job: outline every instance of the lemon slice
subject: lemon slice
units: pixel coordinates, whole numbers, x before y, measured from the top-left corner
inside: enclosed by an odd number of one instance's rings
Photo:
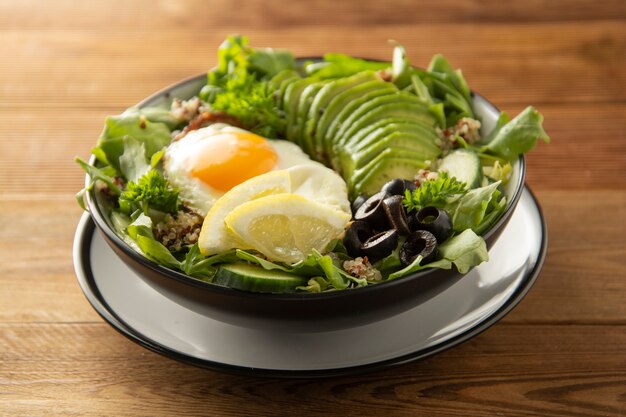
[[[332,239],[336,238],[343,230],[350,218],[349,212],[339,210],[326,204],[322,204],[300,195],[288,193],[266,196],[240,205],[225,217],[225,222],[228,228],[236,235],[243,244],[258,251],[271,260],[293,263],[303,260],[314,249],[322,252]]]
[[[326,204],[345,212],[350,212],[350,203],[347,197],[347,187],[345,182],[335,171],[320,164],[308,164],[304,165],[297,165],[287,169],[291,179],[291,192],[308,198],[322,204]]]
[[[227,229],[224,221],[225,217],[239,205],[265,196],[282,193],[288,193],[290,189],[290,174],[285,170],[270,172],[250,179],[234,187],[217,200],[205,217],[198,240],[199,249],[203,255],[217,254],[235,248],[244,249],[249,248]]]

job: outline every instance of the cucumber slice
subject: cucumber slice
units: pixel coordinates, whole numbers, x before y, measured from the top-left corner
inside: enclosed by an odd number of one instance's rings
[[[261,267],[243,262],[238,263],[224,264],[218,270],[213,280],[213,283],[241,290],[264,293],[282,293],[295,292],[296,287],[306,285],[308,278],[277,270],[267,270]]]
[[[483,176],[482,169],[479,156],[474,152],[468,149],[459,149],[449,153],[448,155],[444,157],[438,168],[439,171],[447,171],[451,177],[456,177],[457,180],[465,182],[470,189],[475,188],[481,185]]]

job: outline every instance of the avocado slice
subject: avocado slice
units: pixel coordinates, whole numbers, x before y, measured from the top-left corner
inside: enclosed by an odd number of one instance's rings
[[[413,179],[420,169],[424,169],[430,166],[427,160],[425,161],[404,156],[408,154],[403,150],[398,151],[399,148],[392,148],[377,157],[355,173],[355,182],[349,187],[352,199],[359,194],[372,195],[379,191],[382,185],[394,178]]]
[[[368,125],[374,123],[378,120],[391,117],[407,118],[413,118],[415,121],[423,123],[433,123],[432,117],[427,113],[423,113],[423,108],[421,105],[409,104],[402,101],[398,101],[385,104],[372,110],[367,114],[364,115],[359,119],[353,122],[353,126],[344,133],[343,137],[335,138],[336,142],[333,149],[328,152],[331,166],[338,171],[340,170],[340,162],[337,153],[344,149],[342,142],[346,140]]]
[[[399,92],[395,86],[388,88],[383,84],[379,89],[370,92],[356,99],[351,100],[336,116],[326,132],[325,140],[327,145],[337,145],[337,139],[340,132],[353,121],[355,113],[360,113],[360,108],[367,108],[372,107],[370,103],[389,100],[391,97],[395,97]]]
[[[342,148],[345,151],[352,153],[360,150],[379,140],[385,136],[396,131],[407,131],[414,132],[418,135],[422,135],[428,137],[437,138],[435,130],[426,123],[419,120],[412,120],[409,118],[402,118],[392,117],[390,118],[385,118],[366,126],[349,138]]]
[[[382,96],[364,103],[356,109],[350,115],[342,124],[339,130],[332,136],[334,145],[340,147],[354,134],[364,126],[363,122],[368,124],[381,119],[380,114],[393,106],[402,109],[405,105],[407,110],[411,109],[416,113],[415,116],[428,123],[434,124],[435,120],[429,111],[427,106],[418,98],[411,94],[400,92],[390,95]],[[411,114],[410,110],[407,114]]]
[[[333,98],[318,122],[316,130],[315,140],[317,144],[316,148],[319,153],[319,160],[329,161],[326,154],[331,146],[330,145],[328,132],[333,124],[346,117],[350,113],[351,109],[370,97],[383,94],[389,94],[398,90],[394,85],[381,80],[369,81],[344,91]]]
[[[286,91],[287,87],[294,82],[302,78],[300,76],[296,71],[290,70],[286,70],[284,71],[293,73],[281,80],[278,84],[277,90],[274,94],[276,104],[279,109],[283,109],[284,98]],[[276,78],[280,73],[275,76]]]
[[[442,151],[435,143],[436,137],[433,131],[430,135],[424,135],[424,129],[419,128],[412,129],[408,127],[402,128],[392,126],[388,129],[381,129],[376,138],[367,145],[358,150],[349,150],[345,148],[340,152],[340,161],[343,176],[347,178],[351,177],[354,170],[361,168],[387,149],[395,149],[406,150],[406,154],[421,160],[428,160],[432,161],[441,155]]]
[[[287,119],[287,132],[286,136],[288,140],[295,142],[294,133],[295,135],[298,112],[298,108],[300,101],[300,97],[307,86],[314,83],[315,81],[309,78],[301,79],[295,81],[288,86],[285,92],[283,106]]]
[[[293,141],[301,147],[306,154],[313,155],[312,149],[309,148],[308,143],[304,139],[304,132],[311,105],[318,93],[329,81],[320,81],[309,85],[304,89],[300,97],[298,108],[298,114],[296,118],[296,123],[294,127],[293,137]]]
[[[417,174],[418,170],[430,165],[431,161],[424,158],[420,152],[404,148],[391,147],[385,149],[368,162],[355,169],[350,177],[348,177],[348,185],[353,186],[357,184],[365,177],[382,161],[389,159],[408,159],[415,162],[416,169],[414,169],[409,177],[394,177],[389,179],[397,178],[401,178],[405,179],[412,178]]]
[[[374,71],[363,71],[352,76],[331,81],[322,88],[315,97],[309,109],[308,119],[303,130],[303,141],[305,149],[311,149],[310,155],[316,159],[321,152],[317,138],[316,131],[318,123],[322,116],[326,111],[333,98],[347,90],[367,82],[381,80]]]

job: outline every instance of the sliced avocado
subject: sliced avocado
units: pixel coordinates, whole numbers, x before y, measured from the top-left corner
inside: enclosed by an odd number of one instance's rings
[[[349,138],[343,146],[343,151],[351,152],[356,152],[371,145],[375,142],[380,140],[386,136],[397,131],[415,132],[416,135],[428,137],[436,140],[437,137],[434,128],[421,121],[415,121],[410,119],[390,118],[386,118],[366,126]]]
[[[358,151],[352,152],[346,152],[342,155],[348,155],[348,157],[341,158],[342,170],[343,175],[347,177],[351,176],[353,171],[364,166],[387,149],[397,149],[401,151],[406,151],[406,155],[410,155],[419,159],[432,161],[441,155],[442,151],[435,143],[432,138],[426,137],[414,132],[398,130],[383,137],[378,141],[373,142],[369,145]]]
[[[300,75],[297,72],[293,71],[294,73],[293,75],[287,78],[283,79],[280,83],[275,95],[276,100],[276,104],[279,109],[283,109],[284,103],[284,99],[288,86],[297,80],[301,79]]]
[[[314,157],[320,152],[319,143],[316,139],[316,131],[318,122],[326,111],[333,98],[345,91],[367,82],[380,80],[378,76],[374,71],[363,71],[352,76],[335,80],[327,84],[318,92],[309,109],[308,119],[303,132],[303,142],[306,148],[315,150],[315,155],[312,153],[308,154]]]
[[[342,110],[334,119],[326,132],[325,139],[326,144],[332,146],[338,145],[337,140],[340,131],[341,132],[353,122],[355,113],[362,114],[360,110],[363,108],[371,108],[371,102],[384,102],[388,100],[394,100],[393,97],[396,97],[399,92],[395,86],[391,88],[382,88],[368,93],[358,98],[353,100],[345,106]]]
[[[380,117],[380,114],[387,108],[394,106],[401,108],[405,106],[407,110],[412,109],[412,111],[406,112],[408,114],[414,111],[416,116],[427,123],[434,124],[435,120],[428,110],[428,107],[418,98],[412,94],[398,92],[391,95],[382,96],[364,103],[356,109],[350,115],[342,124],[339,130],[333,133],[332,139],[335,146],[340,147],[355,133],[364,126],[363,122],[359,123],[362,119],[368,124],[385,117]]]
[[[300,78],[299,74],[295,70],[291,69],[286,69],[279,72],[270,79],[268,83],[269,88],[273,90],[279,90],[282,82],[288,79],[295,78]]]
[[[347,180],[349,187],[353,187],[358,184],[376,168],[382,161],[400,159],[413,161],[413,171],[411,171],[409,176],[399,176],[388,178],[390,179],[397,178],[408,179],[412,178],[418,173],[419,169],[425,168],[430,165],[431,161],[424,158],[421,153],[411,150],[403,148],[388,148],[381,152],[367,163],[357,168]],[[385,172],[378,172],[382,174]]]
[[[396,86],[380,80],[363,83],[344,91],[333,98],[318,122],[316,130],[316,136],[317,150],[322,159],[320,160],[325,160],[325,155],[330,146],[326,133],[341,113],[340,119],[345,116],[356,101],[361,100],[370,94],[374,95],[387,94],[397,90]]]
[[[429,164],[422,160],[399,157],[390,157],[389,155],[372,161],[363,168],[362,174],[357,182],[350,187],[351,199],[360,194],[372,195],[379,191],[384,183],[394,178],[413,179],[420,169],[428,168]]]
[[[342,175],[346,177],[350,177],[353,170],[359,167],[357,163],[357,156],[374,147],[380,151],[385,150],[378,145],[380,141],[384,141],[388,136],[400,133],[402,138],[409,136],[414,141],[420,142],[419,137],[423,135],[422,129],[432,129],[423,125],[419,125],[413,122],[403,122],[396,118],[387,118],[366,126],[349,139],[349,141],[335,151]],[[411,146],[405,146],[401,141],[396,147],[409,148]],[[424,136],[428,137],[428,132]],[[377,155],[373,155],[371,159]]]
[[[293,138],[292,140],[302,148],[305,153],[312,155],[312,149],[309,149],[308,144],[304,139],[304,132],[310,108],[313,101],[318,93],[328,81],[320,81],[309,85],[304,89],[300,97],[300,101],[298,107],[298,114],[296,120],[296,124],[294,127]]]
[[[308,86],[316,81],[309,78],[301,79],[295,81],[288,86],[285,92],[283,106],[287,120],[287,132],[286,136],[289,141],[294,141],[294,135],[296,128],[298,108],[300,101],[300,97],[307,86]]]
[[[354,122],[352,127],[345,132],[343,137],[335,138],[336,142],[333,149],[328,151],[331,166],[335,169],[339,171],[340,167],[337,153],[343,149],[342,142],[348,138],[354,135],[366,126],[384,118],[396,117],[401,118],[411,118],[418,123],[433,123],[433,120],[428,113],[423,113],[423,106],[412,104],[400,101],[396,101],[377,107]]]

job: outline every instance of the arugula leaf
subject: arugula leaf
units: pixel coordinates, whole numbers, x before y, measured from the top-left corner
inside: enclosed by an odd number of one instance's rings
[[[392,69],[392,81],[398,88],[403,89],[412,84],[412,67],[407,57],[405,47],[397,43],[393,50]]]
[[[317,293],[325,290],[331,288],[330,282],[325,278],[321,276],[316,276],[309,279],[306,286],[300,286],[295,289],[299,290],[304,291],[312,293]]]
[[[310,63],[304,67],[308,75],[320,80],[327,79],[332,79],[346,77],[365,71],[380,71],[391,67],[390,62],[385,62],[369,61],[349,56],[344,54],[334,53],[329,53],[324,55],[324,62]]]
[[[115,183],[114,177],[116,173],[114,168],[109,166],[101,168],[94,167],[79,157],[76,157],[75,160],[79,165],[89,176],[91,180],[89,184],[79,191],[75,196],[77,202],[83,210],[87,210],[85,204],[84,197],[86,192],[91,191],[97,180],[103,181],[108,186],[111,191],[117,195],[121,193],[120,188]]]
[[[438,178],[434,180],[424,181],[412,193],[406,189],[403,203],[408,212],[420,209],[427,206],[433,206],[441,208],[445,207],[448,203],[448,199],[452,197],[465,192],[468,186],[463,182],[459,181],[454,177],[450,177],[447,172],[443,171],[438,173]]]
[[[136,241],[140,249],[148,258],[161,265],[174,269],[180,269],[180,263],[165,246],[156,240],[147,236],[137,235]]]
[[[205,256],[201,254],[198,244],[196,243],[190,247],[184,259],[180,265],[180,269],[186,274],[206,281],[210,281],[218,269],[212,265],[220,263],[228,263],[237,261],[238,259],[234,249],[223,253],[210,256]]]
[[[139,209],[147,215],[149,208],[168,213],[177,213],[179,205],[178,196],[178,191],[170,187],[164,177],[157,171],[153,169],[143,176],[136,182],[129,182],[125,191],[120,195],[119,202],[120,208],[122,212],[129,214]]]
[[[542,127],[543,117],[533,106],[529,106],[516,117],[496,131],[490,141],[486,146],[486,150],[490,151],[510,161],[514,160],[521,154],[528,152],[534,148],[539,139],[550,144],[550,138]]]

